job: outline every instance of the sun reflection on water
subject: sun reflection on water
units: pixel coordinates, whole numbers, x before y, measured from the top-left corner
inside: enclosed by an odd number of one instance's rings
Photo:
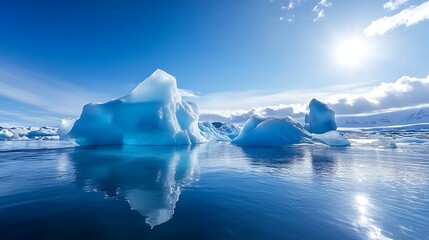
[[[369,239],[390,239],[382,234],[382,230],[374,224],[374,220],[370,218],[369,207],[370,209],[370,204],[368,199],[369,198],[362,194],[358,194],[355,198],[355,202],[357,206],[356,206],[359,213],[360,214],[357,221],[359,228],[366,233]]]

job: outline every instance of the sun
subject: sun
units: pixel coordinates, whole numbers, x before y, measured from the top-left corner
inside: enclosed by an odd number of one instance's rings
[[[344,40],[338,44],[336,52],[336,56],[338,61],[345,66],[354,67],[361,65],[368,52],[367,44],[363,41],[358,39],[346,39],[348,40]]]

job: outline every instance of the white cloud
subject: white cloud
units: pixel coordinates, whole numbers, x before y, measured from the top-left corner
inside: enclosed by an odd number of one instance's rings
[[[425,78],[416,78],[404,76],[394,82],[388,83],[382,83],[371,88],[359,88],[355,91],[349,90],[345,90],[346,94],[335,91],[317,92],[302,92],[301,98],[293,93],[290,94],[292,99],[296,98],[299,102],[294,104],[274,105],[267,107],[256,107],[249,110],[226,110],[222,111],[216,110],[203,110],[200,119],[206,121],[219,121],[241,123],[247,120],[248,117],[254,114],[258,114],[264,116],[290,116],[301,119],[306,111],[306,106],[310,100],[314,97],[325,102],[339,115],[352,115],[375,112],[386,111],[393,109],[409,108],[429,104],[429,76]],[[267,95],[268,98],[275,97],[278,95]],[[290,95],[287,93],[281,93],[281,95]],[[249,99],[244,98],[244,101],[249,101]],[[285,98],[285,102],[289,101]]]
[[[389,0],[389,1],[383,4],[383,8],[389,10],[395,10],[400,6],[406,3],[407,2],[409,1],[407,0]]]
[[[340,114],[354,114],[381,111],[393,108],[403,108],[412,107],[429,104],[429,76],[425,78],[414,78],[407,76],[405,76],[392,83],[382,83],[364,93],[345,95],[339,95],[332,98],[328,101],[332,108]]]
[[[314,17],[313,21],[318,21],[324,17],[325,15],[325,9],[332,6],[332,3],[327,0],[320,0],[314,7],[312,11],[315,13],[315,19]]]
[[[399,26],[404,25],[407,27],[418,23],[425,20],[429,19],[429,0],[417,6],[413,6],[403,10],[400,12],[392,16],[388,16],[380,18],[374,21],[366,28],[365,28],[364,32],[367,36],[382,35],[388,31],[393,29]]]
[[[285,18],[282,16],[280,16],[279,19],[279,21],[283,21]]]

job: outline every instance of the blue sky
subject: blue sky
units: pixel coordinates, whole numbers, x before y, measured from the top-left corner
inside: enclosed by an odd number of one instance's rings
[[[292,108],[296,112],[313,97],[325,100],[345,114],[359,113],[429,104],[429,99],[422,98],[428,90],[429,62],[426,57],[429,50],[429,5],[427,1],[397,0],[338,1],[320,0],[257,0],[117,1],[22,1],[2,0],[0,6],[0,125],[55,125],[62,118],[76,118],[85,102],[104,101],[127,94],[140,82],[158,68],[165,70],[177,78],[179,87],[193,91],[200,96],[191,100],[199,104],[203,113],[231,114],[269,106],[280,109]],[[357,65],[338,58],[338,49],[351,38],[364,45],[365,54],[359,57]],[[411,76],[407,83],[402,76]],[[411,95],[419,98],[403,98]],[[402,97],[407,104],[401,103]]]

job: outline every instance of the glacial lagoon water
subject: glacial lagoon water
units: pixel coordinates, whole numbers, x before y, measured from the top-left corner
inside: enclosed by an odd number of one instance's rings
[[[429,239],[429,144],[421,143],[398,144],[398,148],[385,148],[362,144],[358,141],[348,148],[336,148],[319,145],[303,145],[281,148],[244,148],[225,143],[211,143],[192,146],[161,147],[121,146],[82,148],[69,142],[57,141],[36,141],[16,142],[0,142],[0,239],[242,239]]]

